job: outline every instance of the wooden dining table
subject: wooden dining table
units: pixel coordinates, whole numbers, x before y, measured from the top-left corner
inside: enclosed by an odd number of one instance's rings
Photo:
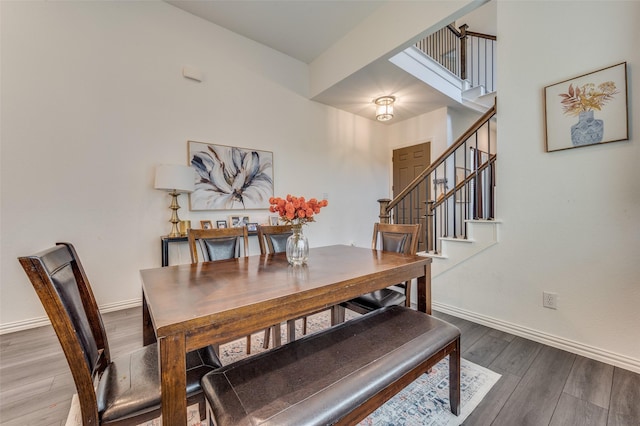
[[[417,278],[417,309],[431,314],[431,259],[427,257],[395,253],[343,245],[334,245],[310,249],[308,265],[291,267],[284,254],[273,254],[245,257],[222,261],[180,265],[142,270],[143,308],[143,337],[145,345],[158,342],[161,379],[163,425],[186,425],[186,353],[210,344],[224,343],[290,320],[327,308],[360,295],[395,284]]]

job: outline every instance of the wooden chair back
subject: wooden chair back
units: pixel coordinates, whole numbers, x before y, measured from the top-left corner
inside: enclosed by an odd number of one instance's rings
[[[57,246],[31,256],[19,257],[20,262],[38,295],[55,331],[67,360],[75,383],[83,418],[83,424],[99,425],[97,400],[94,388],[94,379],[100,376],[106,367],[111,362],[107,338],[102,319],[87,277],[72,244],[59,242]]]
[[[384,251],[389,251],[407,254],[417,254],[418,238],[421,228],[421,224],[389,224],[375,223],[374,226],[372,242],[372,249],[380,249]]]
[[[247,228],[244,226],[235,228],[203,229],[190,229],[188,232],[188,241],[192,263],[197,263],[200,261],[213,261],[229,259],[236,257],[240,257],[242,250],[244,258],[248,256],[248,235]]]
[[[285,252],[286,250],[286,242],[289,236],[293,235],[292,226],[290,225],[259,225],[257,231],[261,254],[269,254]]]

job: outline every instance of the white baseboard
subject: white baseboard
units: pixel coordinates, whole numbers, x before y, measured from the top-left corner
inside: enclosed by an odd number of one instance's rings
[[[0,335],[39,327],[49,325],[51,324],[47,316],[40,317],[3,324],[0,324]],[[100,309],[101,313],[106,313],[126,309],[142,306],[142,299],[132,299],[132,300],[117,302],[101,306]]]
[[[440,303],[433,301],[432,306],[433,310],[461,318],[502,331],[515,335],[592,359],[599,361],[634,372],[640,373],[640,360],[606,350],[570,340],[526,327],[462,309],[445,304]]]

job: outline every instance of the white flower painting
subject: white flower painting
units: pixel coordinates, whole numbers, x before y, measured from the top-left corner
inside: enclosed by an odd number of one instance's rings
[[[189,162],[196,172],[195,191],[190,194],[190,210],[214,210],[265,209],[269,207],[269,198],[273,196],[273,152],[262,151],[190,141],[188,142]]]

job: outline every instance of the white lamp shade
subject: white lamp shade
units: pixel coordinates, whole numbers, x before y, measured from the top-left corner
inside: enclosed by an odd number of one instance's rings
[[[154,188],[156,189],[179,192],[180,193],[192,193],[195,189],[195,176],[194,171],[191,167],[182,165],[159,165],[156,167],[155,182]]]

